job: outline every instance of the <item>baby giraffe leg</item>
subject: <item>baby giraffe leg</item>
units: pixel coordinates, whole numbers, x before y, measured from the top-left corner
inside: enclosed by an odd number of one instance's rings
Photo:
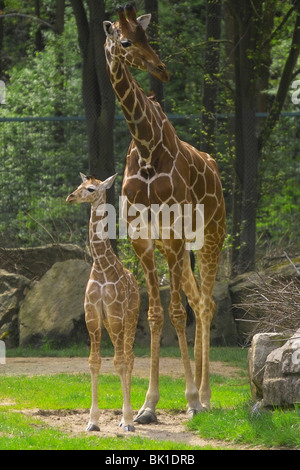
[[[133,347],[135,336],[138,319],[139,307],[139,303],[138,286],[136,294],[131,293],[131,301],[129,304],[127,314],[125,319],[124,338],[124,352],[126,367],[126,388],[127,390],[130,408],[131,408],[131,385],[132,373],[134,362],[134,356]]]
[[[92,395],[92,403],[90,411],[90,418],[87,426],[86,431],[100,431],[98,423],[100,415],[100,412],[98,404],[98,377],[101,364],[100,351],[101,329],[100,321],[96,311],[92,308],[86,305],[86,323],[89,333],[91,343],[91,347],[89,359],[89,366],[91,375]]]
[[[135,429],[133,423],[133,411],[131,406],[130,395],[130,384],[128,383],[127,366],[124,354],[124,331],[122,327],[117,337],[113,342],[115,351],[114,360],[114,365],[117,372],[119,374],[122,388],[123,398],[123,416],[120,425],[125,431],[134,431]]]

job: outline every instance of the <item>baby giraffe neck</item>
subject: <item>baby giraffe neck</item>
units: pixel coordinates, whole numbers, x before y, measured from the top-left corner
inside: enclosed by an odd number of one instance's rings
[[[106,222],[107,222],[106,214],[104,209],[106,204],[93,204],[91,208],[90,227],[89,231],[90,245],[92,256],[95,264],[96,264],[102,269],[106,269],[109,265],[113,266],[116,262],[117,259],[113,249],[110,242],[108,230]]]

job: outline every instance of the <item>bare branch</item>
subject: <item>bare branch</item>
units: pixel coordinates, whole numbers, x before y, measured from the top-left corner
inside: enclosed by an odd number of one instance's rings
[[[0,19],[1,19],[9,17],[18,17],[25,18],[36,21],[41,24],[45,25],[46,26],[52,30],[55,30],[55,27],[48,22],[38,17],[33,16],[16,12],[12,13],[6,14],[0,14]]]
[[[293,262],[289,257],[285,251],[284,250],[284,254],[290,263],[296,271],[299,276],[300,274],[300,272]]]

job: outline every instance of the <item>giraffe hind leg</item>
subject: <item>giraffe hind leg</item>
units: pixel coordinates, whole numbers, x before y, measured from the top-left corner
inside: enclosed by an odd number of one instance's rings
[[[200,306],[200,318],[197,324],[195,339],[195,378],[196,384],[199,388],[200,399],[202,406],[206,409],[210,409],[210,403],[211,393],[209,375],[209,362],[210,340],[210,329],[215,310],[215,303],[213,299],[213,292],[221,247],[221,243],[212,243],[204,246],[197,254],[201,283]]]
[[[115,318],[120,315],[119,321],[107,325],[107,329],[114,347],[114,363],[115,369],[118,374],[119,375],[122,389],[123,399],[122,418],[119,426],[125,431],[134,431],[135,429],[133,423],[133,412],[130,399],[130,384],[128,378],[128,368],[131,376],[130,366],[132,370],[131,364],[127,364],[125,353],[125,316],[120,314],[120,306],[115,312],[111,312],[111,317]],[[129,361],[132,361],[132,356]]]
[[[98,404],[98,377],[100,369],[101,363],[100,351],[101,331],[100,317],[97,313],[94,308],[87,304],[85,307],[85,315],[86,323],[90,338],[91,346],[90,354],[88,363],[89,363],[90,372],[91,376],[92,394],[92,402],[90,410],[90,416],[86,431],[100,431],[98,423],[100,415],[100,412]]]
[[[200,329],[201,333],[200,304],[200,293],[198,284],[196,280],[191,266],[190,254],[186,251],[184,255],[182,275],[182,288],[187,298],[189,304],[195,315],[196,321],[196,331]],[[200,386],[199,377],[201,381],[201,370],[202,364],[200,355],[197,362],[198,363],[197,372],[194,377],[195,384],[198,390]],[[203,410],[200,408],[188,408],[188,414],[190,418],[195,414]],[[195,347],[195,360],[196,362],[197,351]]]

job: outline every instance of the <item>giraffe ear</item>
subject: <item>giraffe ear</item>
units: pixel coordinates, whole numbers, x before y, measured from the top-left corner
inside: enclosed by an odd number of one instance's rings
[[[137,18],[137,22],[141,25],[144,30],[146,30],[150,22],[151,18],[151,14],[146,14]]]
[[[106,36],[111,37],[113,36],[114,28],[113,23],[112,23],[109,21],[103,21],[103,25],[104,31],[106,35]]]
[[[80,176],[81,176],[83,182],[87,181],[87,178],[85,174],[84,176],[84,174],[80,172]]]
[[[112,186],[117,175],[117,172],[116,174],[108,178],[103,182],[102,183],[102,188],[107,189],[108,189]]]

